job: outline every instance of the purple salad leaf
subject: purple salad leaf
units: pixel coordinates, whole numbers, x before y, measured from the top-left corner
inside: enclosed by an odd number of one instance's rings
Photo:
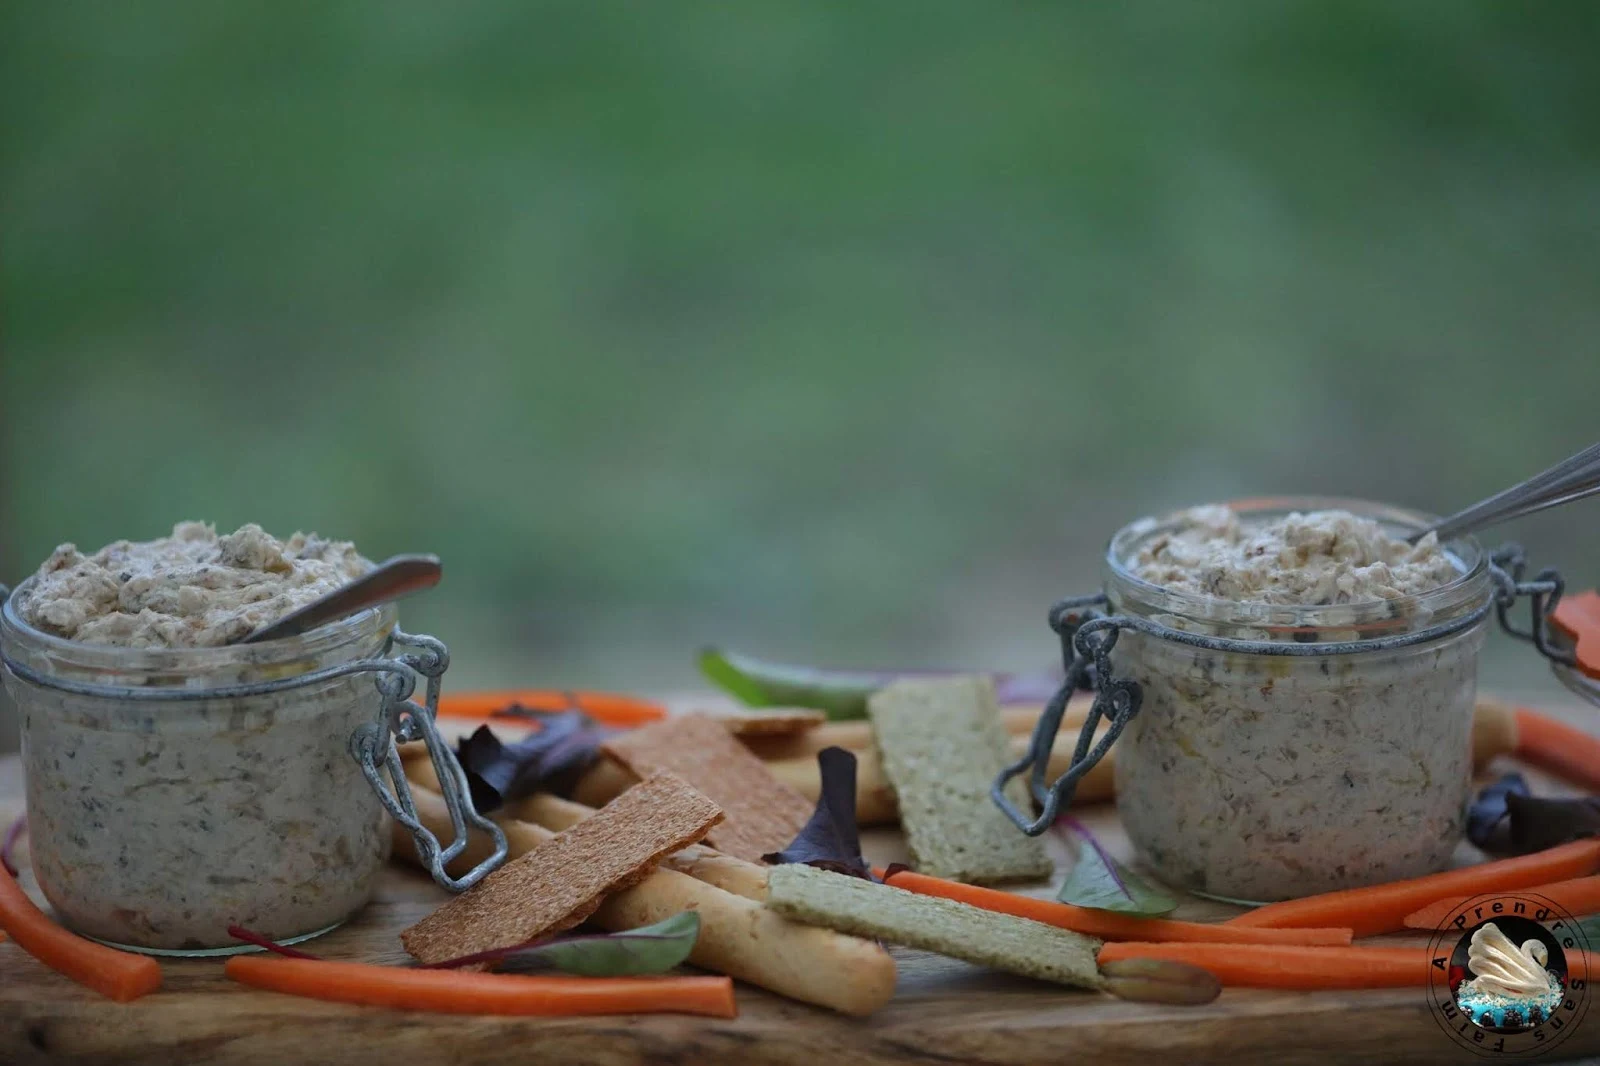
[[[1509,835],[1512,848],[1518,854],[1543,850],[1576,840],[1600,835],[1600,800],[1593,797],[1560,799],[1537,797],[1508,792],[1505,797],[1510,829]]]
[[[285,957],[317,961],[318,956],[281,944],[262,934],[238,925],[230,925],[227,929],[228,934],[233,938]]]
[[[1528,796],[1530,791],[1525,778],[1519,773],[1511,772],[1482,788],[1469,808],[1466,830],[1466,834],[1471,843],[1481,848],[1488,848],[1497,836],[1496,831],[1508,815],[1507,797],[1512,794]]]
[[[474,806],[482,813],[493,811],[514,800],[540,790],[565,795],[575,784],[580,775],[598,759],[600,744],[616,732],[598,724],[581,711],[533,712],[512,708],[518,717],[530,717],[540,723],[539,728],[520,741],[504,742],[487,726],[481,726],[458,744],[457,758],[466,773]]]
[[[833,745],[820,751],[817,756],[821,782],[820,795],[811,818],[790,845],[781,851],[762,856],[764,861],[773,864],[800,863],[871,880],[871,868],[862,855],[856,818],[856,791],[857,761],[854,753]]]

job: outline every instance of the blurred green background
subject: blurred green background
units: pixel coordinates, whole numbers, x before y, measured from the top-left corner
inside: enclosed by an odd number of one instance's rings
[[[1,579],[19,580],[58,543],[153,537],[189,517],[351,537],[371,556],[432,549],[446,560],[446,584],[406,608],[407,622],[452,644],[451,685],[694,686],[692,651],[706,641],[791,660],[867,665],[1044,665],[1055,652],[1043,618],[1051,599],[1095,587],[1099,545],[1129,517],[1237,493],[1317,490],[1451,510],[1600,437],[1600,8],[1479,2],[1189,5],[375,2],[358,3],[10,4],[0,10]],[[1600,504],[1584,504],[1506,529],[1581,587],[1600,583]],[[1548,684],[1532,653],[1496,640],[1488,683],[1521,688]]]

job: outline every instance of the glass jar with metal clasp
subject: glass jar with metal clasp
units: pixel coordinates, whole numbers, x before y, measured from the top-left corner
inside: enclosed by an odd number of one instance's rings
[[[1265,902],[1421,875],[1445,867],[1462,836],[1471,787],[1471,734],[1479,656],[1492,612],[1508,630],[1559,662],[1565,653],[1553,640],[1548,617],[1561,596],[1561,579],[1551,570],[1525,581],[1523,555],[1514,545],[1489,554],[1468,536],[1443,545],[1457,569],[1455,579],[1422,594],[1366,603],[1291,605],[1238,602],[1180,592],[1141,580],[1131,564],[1144,543],[1173,529],[1180,515],[1134,521],[1110,539],[1102,592],[1057,603],[1048,617],[1062,644],[1067,680],[1042,715],[1028,753],[1000,776],[993,798],[1025,833],[1042,834],[1069,804],[1077,780],[1115,745],[1117,809],[1133,845],[1156,874],[1178,888],[1236,902]],[[1376,521],[1397,538],[1429,527],[1432,516],[1366,501],[1284,498],[1234,506],[1242,521],[1265,521],[1296,511],[1339,508]],[[1046,769],[1068,698],[1080,686],[1097,691],[1067,772],[1047,782]],[[1041,814],[1020,811],[999,786],[1024,773]],[[1513,628],[1508,613],[1521,596],[1531,600],[1532,624],[1526,631]]]
[[[228,934],[229,925],[243,926],[285,944],[308,939],[338,926],[368,902],[390,850],[390,817],[410,831],[423,864],[442,887],[461,892],[502,863],[508,850],[500,828],[474,810],[462,769],[433,724],[448,649],[434,638],[402,632],[392,603],[293,636],[251,644],[190,648],[134,648],[94,645],[62,639],[28,626],[17,607],[31,588],[26,581],[0,607],[0,647],[5,685],[19,712],[32,866],[40,887],[62,922],[76,932],[127,950],[174,955],[226,954],[248,949]],[[445,847],[420,821],[394,743],[421,739],[429,750],[450,811],[455,839]],[[445,867],[465,851],[469,826],[490,835],[493,853],[461,877],[451,877]],[[426,684],[423,703],[411,701],[419,676]]]

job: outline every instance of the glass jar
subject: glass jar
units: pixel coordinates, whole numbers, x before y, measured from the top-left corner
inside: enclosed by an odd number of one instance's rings
[[[1551,642],[1550,613],[1560,601],[1562,581],[1553,569],[1524,581],[1525,558],[1514,544],[1487,554],[1469,537],[1443,545],[1457,572],[1449,582],[1425,593],[1388,600],[1312,606],[1248,603],[1172,590],[1138,578],[1132,566],[1143,544],[1186,523],[1184,513],[1130,523],[1109,542],[1103,592],[1058,602],[1049,621],[1061,639],[1066,679],[1041,716],[1026,754],[1002,771],[990,797],[1025,834],[1045,833],[1070,801],[1079,780],[1116,745],[1116,801],[1127,834],[1147,865],[1175,887],[1235,902],[1266,902],[1422,875],[1444,867],[1461,839],[1471,787],[1471,735],[1478,661],[1491,609],[1509,635],[1528,641],[1554,662],[1572,658]],[[1343,510],[1375,521],[1393,537],[1405,538],[1433,524],[1430,515],[1364,501],[1300,497],[1241,501],[1228,505],[1248,527],[1295,512]],[[1098,690],[1065,772],[1049,783],[1052,747],[1073,690],[1091,687]],[[1039,813],[1026,812],[1006,798],[1006,784],[1024,774]],[[1508,613],[1525,596],[1532,624],[1519,630]]]
[[[437,674],[430,677],[428,709],[409,703],[414,662],[386,658],[391,643],[403,638],[392,603],[321,627],[303,635],[254,644],[193,648],[130,648],[85,644],[45,634],[24,623],[17,608],[32,582],[24,582],[0,609],[0,650],[5,662],[5,683],[19,713],[32,864],[39,886],[62,922],[78,933],[127,949],[157,954],[220,954],[243,950],[227,927],[238,924],[284,944],[307,939],[338,926],[368,902],[390,850],[389,813],[415,832],[419,830],[401,774],[392,796],[376,776],[379,765],[398,766],[387,727],[392,712],[421,720],[438,765],[441,756],[430,713],[437,695]],[[432,836],[419,836],[419,848],[442,884],[459,889],[487,872],[488,861],[468,879],[450,882],[440,867],[465,845],[460,803],[480,827],[461,780],[462,797],[450,796],[460,840],[442,854]],[[447,788],[461,774],[445,749]]]
[[[1121,633],[1111,657],[1116,674],[1138,681],[1143,703],[1118,742],[1115,764],[1118,810],[1131,842],[1159,877],[1192,892],[1238,901],[1264,902],[1424,875],[1445,867],[1461,838],[1471,790],[1473,721],[1478,661],[1494,590],[1483,551],[1469,538],[1445,546],[1459,568],[1455,580],[1421,595],[1363,603],[1310,606],[1243,603],[1176,592],[1138,579],[1130,567],[1144,543],[1179,524],[1174,517],[1136,522],[1114,536],[1107,554],[1106,596],[1112,614],[1145,619],[1180,633],[1267,645],[1262,651],[1221,650],[1135,629]],[[1286,498],[1233,506],[1243,522],[1254,525],[1297,511],[1340,509],[1377,521],[1397,539],[1427,527],[1431,516],[1361,501]],[[1292,644],[1297,654],[1270,654]]]

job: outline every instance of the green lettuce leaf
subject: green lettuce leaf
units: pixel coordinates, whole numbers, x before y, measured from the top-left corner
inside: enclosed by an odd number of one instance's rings
[[[955,671],[896,671],[836,670],[770,662],[714,647],[702,650],[697,660],[704,676],[749,707],[805,707],[824,711],[831,720],[860,719],[867,715],[867,701],[874,692],[902,678],[954,675]],[[1002,705],[1043,705],[1059,689],[1060,677],[1047,674],[994,674],[997,700]]]
[[[680,913],[652,925],[613,934],[571,936],[473,954],[435,964],[427,968],[448,969],[483,963],[498,963],[519,969],[546,968],[580,976],[611,977],[662,974],[685,962],[696,943],[700,928],[700,914],[693,910]]]
[[[1163,916],[1177,907],[1177,900],[1114,860],[1090,831],[1074,818],[1067,816],[1059,820],[1072,829],[1079,840],[1077,861],[1058,895],[1060,901],[1074,905],[1142,916]]]

